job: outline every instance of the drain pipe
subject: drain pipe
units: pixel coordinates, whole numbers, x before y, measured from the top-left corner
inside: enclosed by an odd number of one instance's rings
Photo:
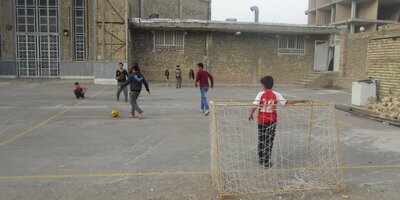
[[[255,14],[255,21],[256,23],[259,22],[259,10],[257,6],[254,6],[250,7],[250,10],[254,12]]]

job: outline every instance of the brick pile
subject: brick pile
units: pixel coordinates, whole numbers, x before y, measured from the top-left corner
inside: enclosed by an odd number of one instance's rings
[[[383,98],[382,101],[378,102],[377,103],[376,98],[370,97],[368,100],[368,104],[366,105],[366,109],[372,112],[379,114],[380,117],[396,119],[400,121],[400,93],[395,93]]]

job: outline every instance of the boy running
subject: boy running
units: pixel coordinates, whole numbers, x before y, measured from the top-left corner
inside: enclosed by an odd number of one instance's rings
[[[197,63],[198,69],[198,70],[195,83],[195,87],[198,88],[198,82],[200,86],[201,98],[201,112],[205,112],[206,117],[210,112],[209,109],[209,107],[206,96],[207,93],[209,88],[209,84],[208,79],[210,79],[211,83],[211,88],[213,88],[214,84],[214,80],[211,74],[204,70],[204,66],[203,63],[199,63],[198,65]]]
[[[77,82],[75,82],[74,93],[77,99],[81,98],[85,98],[86,87],[85,89],[85,87],[81,87],[79,83]]]
[[[292,100],[288,101],[283,98],[281,94],[277,92],[272,90],[274,83],[274,79],[270,76],[266,76],[260,80],[263,87],[264,91],[258,93],[253,104],[255,105],[251,110],[249,116],[249,121],[253,120],[253,115],[256,110],[259,109],[258,116],[258,149],[259,163],[267,167],[272,167],[271,159],[273,143],[278,119],[276,108],[276,106],[278,103],[282,105],[302,103],[307,103],[307,101],[301,100]]]
[[[143,118],[143,112],[140,108],[137,103],[137,100],[140,94],[142,89],[142,85],[144,84],[147,92],[150,94],[150,92],[148,84],[146,80],[142,74],[141,75],[140,68],[137,66],[133,66],[132,69],[132,73],[129,77],[127,81],[121,85],[121,89],[125,87],[130,84],[130,96],[131,110],[130,117],[134,119],[135,111],[139,112],[138,113],[138,118],[141,119]]]
[[[117,101],[119,101],[121,92],[123,91],[124,92],[125,102],[127,102],[128,98],[128,92],[126,87],[122,89],[121,88],[120,86],[126,81],[128,76],[128,72],[124,69],[124,67],[123,63],[119,63],[119,67],[116,71],[116,75],[115,78],[117,81],[117,94],[116,92]]]

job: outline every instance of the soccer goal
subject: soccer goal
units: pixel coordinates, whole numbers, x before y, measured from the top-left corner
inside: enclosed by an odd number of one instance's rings
[[[334,106],[330,103],[312,101],[307,104],[283,105],[277,105],[276,109],[278,117],[274,132],[275,132],[268,165],[260,161],[260,145],[263,145],[260,139],[259,126],[257,120],[257,113],[255,113],[253,122],[248,120],[249,113],[253,105],[253,101],[220,101],[211,103],[210,129],[211,147],[211,163],[212,179],[220,197],[263,194],[278,194],[300,192],[307,192],[331,190],[344,190],[345,186],[339,138]]]

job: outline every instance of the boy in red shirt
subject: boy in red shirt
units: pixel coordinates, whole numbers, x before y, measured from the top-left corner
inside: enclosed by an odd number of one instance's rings
[[[278,103],[282,105],[302,103],[307,103],[307,101],[301,100],[292,100],[288,101],[283,98],[281,94],[272,90],[274,83],[274,79],[270,76],[266,76],[261,79],[261,83],[263,87],[264,91],[258,93],[253,104],[255,105],[251,110],[249,116],[249,121],[253,119],[253,115],[256,110],[259,109],[258,116],[258,149],[259,163],[267,167],[272,167],[271,159],[272,152],[273,142],[277,125],[278,118],[277,114],[276,107]]]
[[[204,66],[203,63],[198,63],[198,70],[195,83],[195,87],[197,88],[199,82],[201,94],[201,112],[205,112],[206,117],[210,112],[209,109],[209,107],[206,96],[207,93],[209,88],[209,84],[208,79],[210,79],[211,83],[211,88],[213,88],[214,82],[212,75],[208,73],[208,72],[204,70]]]
[[[77,82],[75,82],[74,93],[77,99],[81,98],[85,98],[86,87],[85,89],[85,87],[81,87],[79,83]]]

